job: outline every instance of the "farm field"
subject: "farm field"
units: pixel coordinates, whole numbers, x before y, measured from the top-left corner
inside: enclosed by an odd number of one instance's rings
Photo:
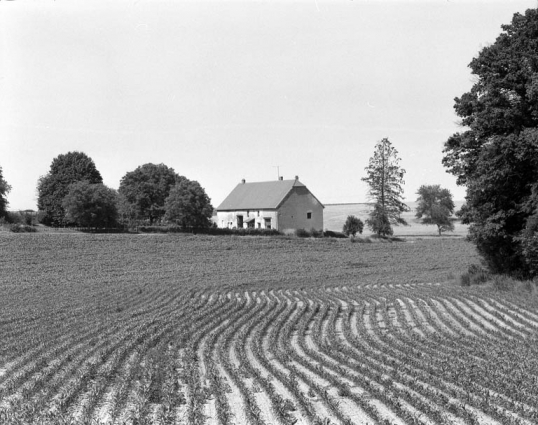
[[[459,238],[430,238],[399,243],[352,243],[348,240],[174,235],[10,234],[0,233],[0,341],[0,424],[141,424],[534,424],[538,423],[538,300],[484,286],[465,288],[458,285],[456,276],[479,261],[472,245]]]
[[[333,231],[341,231],[348,215],[354,215],[365,222],[371,210],[371,205],[364,203],[356,203],[354,204],[331,204],[325,205],[324,214],[324,228]],[[410,211],[403,213],[402,216],[407,222],[409,226],[396,226],[393,228],[395,236],[402,236],[406,237],[417,236],[421,237],[434,236],[438,235],[436,226],[432,225],[427,226],[420,223],[420,219],[415,218],[416,209],[417,205],[416,202],[407,202]],[[446,236],[458,236],[456,237],[466,236],[468,232],[468,225],[462,224],[458,219],[455,223],[455,228],[453,232],[447,232],[442,235]],[[464,202],[460,201],[455,201],[456,211],[460,209]],[[367,236],[372,234],[370,230],[365,225],[363,235]]]

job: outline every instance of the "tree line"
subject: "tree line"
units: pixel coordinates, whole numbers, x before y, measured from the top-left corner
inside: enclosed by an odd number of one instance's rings
[[[93,160],[84,153],[75,151],[59,155],[53,160],[48,173],[40,178],[37,183],[39,222],[51,226],[69,226],[103,228],[144,223],[151,225],[164,222],[176,224],[184,228],[202,229],[210,226],[213,209],[209,198],[200,184],[176,173],[173,169],[163,164],[144,164],[124,175],[117,191],[104,185],[102,177]],[[400,168],[396,150],[386,138],[379,142],[367,168],[368,176],[364,179],[370,186],[369,195],[377,201],[366,223],[379,236],[393,235],[392,225],[407,224],[400,214],[409,208],[401,201],[404,170]],[[446,189],[442,189],[438,186],[421,186],[417,217],[423,217],[424,224],[437,224],[439,232],[454,229],[449,218],[454,210],[451,193]],[[362,233],[364,224],[356,217],[349,217],[344,226],[344,234]],[[11,189],[2,176],[0,167],[0,211],[5,212],[7,204],[6,194]]]
[[[37,181],[39,220],[43,224],[51,226],[69,226],[103,228],[121,225],[128,226],[140,223],[147,223],[151,225],[164,222],[176,224],[183,228],[200,229],[209,227],[213,209],[209,198],[200,184],[176,173],[173,169],[163,164],[144,164],[125,174],[121,180],[117,191],[104,185],[102,177],[93,160],[84,153],[75,151],[57,156],[52,162],[49,172]],[[2,176],[0,169],[0,214],[5,211],[7,205],[6,196],[10,189]]]
[[[352,215],[347,217],[342,230],[345,234],[354,236],[358,233],[362,233],[365,224],[375,233],[379,236],[385,237],[393,235],[393,226],[408,224],[401,214],[410,210],[408,206],[403,202],[403,190],[405,170],[399,166],[401,160],[398,156],[398,152],[392,145],[388,138],[384,138],[376,144],[373,155],[369,160],[369,165],[365,168],[367,176],[361,179],[368,184],[369,189],[368,194],[374,204],[366,223]],[[452,216],[455,206],[451,192],[438,185],[423,185],[417,190],[417,206],[415,215],[424,224],[437,226],[439,235],[446,231],[454,231]]]

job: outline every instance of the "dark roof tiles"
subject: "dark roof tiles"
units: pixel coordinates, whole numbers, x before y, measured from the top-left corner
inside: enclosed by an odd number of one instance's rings
[[[238,184],[222,203],[217,208],[217,210],[247,210],[270,209],[276,209],[294,187],[306,187],[297,180],[277,180],[277,181],[242,183]]]

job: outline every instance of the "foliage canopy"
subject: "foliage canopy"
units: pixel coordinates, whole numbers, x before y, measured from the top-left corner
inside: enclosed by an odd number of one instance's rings
[[[7,198],[7,194],[11,191],[11,187],[4,178],[3,175],[2,169],[0,166],[0,217],[2,217],[6,214],[7,210],[8,203]]]
[[[37,190],[38,192],[38,209],[44,212],[41,221],[46,224],[56,225],[64,225],[68,223],[62,203],[69,190],[69,186],[74,183],[82,181],[86,181],[90,184],[102,183],[102,179],[101,175],[97,169],[93,160],[83,152],[74,151],[59,155],[52,162],[49,173],[38,180]]]
[[[455,109],[467,130],[453,135],[445,143],[443,163],[450,173],[455,175],[459,184],[467,186],[466,205],[461,214],[464,223],[470,224],[470,237],[492,272],[530,276],[538,274],[532,253],[538,251],[538,234],[534,224],[538,215],[538,9],[528,9],[524,15],[516,13],[510,25],[502,25],[503,31],[492,45],[484,48],[469,65],[477,80],[470,91],[455,99]]]
[[[170,193],[165,202],[165,219],[180,225],[183,229],[190,228],[194,230],[208,228],[210,225],[210,219],[213,213],[213,209],[210,200],[205,191],[198,182],[185,179],[176,184],[170,191]]]
[[[403,189],[405,170],[399,166],[400,159],[396,150],[388,139],[384,138],[376,144],[374,154],[370,159],[368,167],[365,168],[368,176],[361,179],[369,185],[369,197],[375,200],[375,205],[366,223],[371,230],[379,235],[385,236],[393,234],[392,225],[407,225],[406,221],[400,216],[401,213],[410,210],[402,201]]]
[[[440,236],[443,231],[454,231],[454,225],[450,217],[454,212],[455,207],[451,192],[447,189],[441,188],[441,185],[422,185],[417,192],[418,197],[415,217],[422,219],[422,224],[432,225],[436,225]]]
[[[138,167],[133,171],[127,172],[120,182],[119,191],[121,198],[120,203],[121,215],[137,221],[149,221],[150,225],[158,220],[162,219],[165,213],[165,201],[170,193],[170,189],[176,184],[186,179],[178,174],[173,169],[163,164],[157,164],[148,163]]]
[[[347,236],[353,235],[351,236],[355,237],[356,233],[362,234],[364,226],[364,223],[358,218],[353,215],[349,215],[347,218],[345,223],[344,223],[342,232]]]

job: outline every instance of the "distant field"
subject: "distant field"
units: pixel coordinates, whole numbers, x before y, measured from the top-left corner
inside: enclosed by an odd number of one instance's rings
[[[464,288],[457,284],[458,273],[479,262],[474,247],[462,238],[420,238],[398,243],[352,243],[347,239],[313,239],[174,235],[24,234],[0,233],[0,424],[81,424],[290,424],[432,424],[538,424],[538,304],[536,298],[498,291],[488,286]]]
[[[359,203],[355,204],[333,204],[325,205],[324,214],[324,228],[333,231],[341,231],[346,219],[350,215],[354,215],[359,218],[364,222],[366,220],[371,209],[371,205],[366,203]],[[437,226],[428,226],[420,224],[420,220],[415,218],[416,203],[407,203],[411,210],[401,215],[408,222],[409,226],[394,226],[394,232],[395,236],[437,236]],[[468,231],[468,225],[464,225],[458,220],[455,224],[455,232],[445,232],[444,235],[453,236],[466,236]],[[456,202],[456,210],[460,209],[463,202]],[[363,235],[369,235],[372,233],[365,227]]]

